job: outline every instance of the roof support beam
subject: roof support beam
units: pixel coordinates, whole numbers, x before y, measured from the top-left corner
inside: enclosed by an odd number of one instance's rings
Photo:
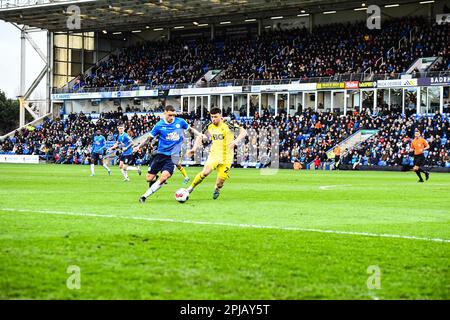
[[[25,110],[29,112],[33,117],[35,119],[39,118],[39,115],[34,112],[28,105],[28,99],[46,75],[52,78],[51,67],[51,61],[47,59],[50,57],[51,52],[49,52],[49,56],[45,55],[38,45],[33,40],[28,33],[29,29],[27,26],[19,27],[15,24],[12,24],[21,31],[21,38],[20,79],[20,94],[19,98],[20,104],[19,123],[21,127],[25,125]],[[44,61],[45,65],[41,71],[35,79],[29,88],[25,92],[26,76],[26,42],[28,41],[43,61]],[[47,87],[48,87],[49,83],[47,80]],[[47,89],[50,93],[50,89],[48,88]]]

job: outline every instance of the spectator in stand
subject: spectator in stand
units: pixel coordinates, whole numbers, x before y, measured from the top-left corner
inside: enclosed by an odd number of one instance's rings
[[[280,162],[301,162],[303,167],[319,158],[321,163],[329,161],[326,152],[351,135],[362,129],[379,130],[377,134],[354,148],[344,152],[340,162],[344,165],[353,165],[357,163],[364,165],[373,165],[402,166],[406,169],[410,164],[409,149],[415,128],[422,131],[431,148],[426,155],[430,166],[449,167],[450,137],[449,117],[435,112],[434,117],[403,116],[396,111],[386,114],[380,113],[376,116],[365,112],[342,116],[328,112],[316,112],[307,108],[292,115],[284,114],[273,116],[266,110],[260,114],[255,112],[253,119],[231,119],[230,121],[241,123],[250,134],[243,148],[260,150],[253,161],[259,162],[261,166],[267,165],[271,155],[278,153]],[[149,131],[159,119],[154,113],[126,115],[118,111],[101,113],[99,119],[95,121],[83,113],[67,115],[67,119],[47,119],[33,130],[24,129],[16,132],[12,137],[0,142],[0,152],[10,152],[18,154],[35,154],[44,159],[58,163],[85,163],[94,132],[98,128],[103,131],[109,142],[114,141],[117,135],[116,127],[118,122],[124,122],[127,128],[132,131],[134,136],[139,136]],[[179,115],[195,126],[205,124],[196,113],[184,113]],[[272,132],[277,129],[279,141],[277,145],[272,145]]]
[[[188,83],[196,83],[199,79],[202,86],[207,85],[204,75],[211,70],[222,70],[221,80],[237,79],[242,80],[279,80],[295,78],[305,80],[315,77],[326,77],[336,80],[338,75],[353,73],[362,73],[370,67],[372,72],[390,77],[405,71],[419,57],[440,57],[442,61],[432,66],[432,70],[449,70],[450,25],[431,22],[424,17],[404,17],[383,21],[382,30],[368,30],[364,22],[332,24],[316,26],[311,34],[306,28],[298,28],[283,30],[275,28],[260,35],[238,35],[212,41],[201,39],[178,39],[141,43],[125,48],[117,55],[112,54],[108,60],[98,63],[87,76],[81,75],[75,80],[74,91],[90,88],[113,87],[120,88],[125,86],[172,87],[177,84]],[[397,47],[401,44],[399,49],[391,52],[390,48]]]

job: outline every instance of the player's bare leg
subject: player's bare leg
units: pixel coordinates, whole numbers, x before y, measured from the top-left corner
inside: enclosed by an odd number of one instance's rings
[[[166,171],[163,171],[160,178],[149,187],[147,191],[140,197],[139,202],[144,203],[148,197],[160,189],[161,187],[171,176],[170,172]],[[147,177],[153,178],[156,175],[148,174]]]
[[[147,172],[147,176],[145,178],[149,184],[150,183],[151,183],[155,181],[155,177],[157,177],[157,175],[156,174],[148,173]],[[148,186],[151,187],[151,185]]]
[[[149,183],[149,187],[151,187],[154,182],[158,179],[158,175],[153,174],[149,173],[148,173],[146,177],[146,181]]]
[[[138,175],[141,175],[142,173],[140,165],[135,165],[137,166],[128,166],[127,170],[130,171],[137,171]]]
[[[218,177],[216,181],[215,190],[214,188],[213,198],[214,200],[218,198],[220,194],[220,191],[224,184],[225,180]]]
[[[121,170],[122,174],[124,178],[124,181],[127,182],[129,181],[129,178],[127,172],[127,168],[128,166],[122,161],[120,161],[119,166],[119,167]]]
[[[190,179],[185,169],[181,164],[182,163],[178,163],[176,166],[177,168],[183,176],[184,177],[183,184],[187,184]]]
[[[197,174],[192,183],[190,187],[186,188],[189,193],[193,193],[192,192],[196,186],[200,184],[212,171],[212,168],[208,167],[210,166],[205,166],[203,170],[199,173]]]
[[[89,160],[91,175],[90,175],[91,177],[95,175],[95,166],[94,162],[90,156]]]
[[[109,167],[107,165],[104,160],[100,160],[101,165],[107,170],[109,176],[111,175],[111,171]]]

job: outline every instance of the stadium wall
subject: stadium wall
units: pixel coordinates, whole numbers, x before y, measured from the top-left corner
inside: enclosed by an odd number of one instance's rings
[[[358,171],[397,171],[395,172],[402,171],[409,171],[413,170],[411,168],[407,169],[406,169],[402,166],[358,166],[357,172]],[[432,166],[431,171],[432,172],[450,173],[450,168],[437,167],[433,167]],[[293,169],[293,163],[280,163],[279,166],[280,169]],[[339,170],[353,170],[351,165],[341,165]]]
[[[364,171],[412,171],[412,168],[406,168],[402,166],[359,166],[357,170]],[[450,173],[450,168],[436,167],[431,167],[431,172],[435,172]],[[341,165],[341,170],[352,170],[352,166],[350,165]]]
[[[66,113],[70,113],[72,112],[77,113],[81,112],[86,113],[97,113],[113,111],[117,111],[119,106],[120,106],[124,112],[128,107],[133,109],[137,108],[140,110],[144,109],[148,111],[156,109],[157,107],[161,105],[161,100],[157,98],[151,99],[140,99],[140,104],[136,105],[134,99],[114,99],[120,103],[119,105],[114,105],[114,100],[101,100],[97,105],[93,105],[93,100],[66,100],[64,108]],[[180,99],[174,98],[167,98],[165,104],[172,104],[175,108],[180,108]]]

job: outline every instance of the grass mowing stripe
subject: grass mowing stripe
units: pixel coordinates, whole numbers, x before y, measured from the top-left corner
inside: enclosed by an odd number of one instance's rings
[[[244,224],[220,222],[197,221],[191,220],[180,220],[169,218],[152,218],[137,216],[129,216],[105,214],[74,212],[43,210],[20,209],[12,208],[0,208],[0,211],[19,212],[25,212],[42,214],[57,215],[80,216],[123,219],[140,220],[155,222],[165,222],[189,224],[224,226],[238,228],[246,228],[265,229],[276,230],[291,231],[310,232],[347,235],[353,235],[375,237],[417,240],[437,242],[450,243],[450,239],[430,238],[405,235],[387,234],[381,234],[362,232],[343,231],[318,229],[314,228],[282,227],[264,225]]]

